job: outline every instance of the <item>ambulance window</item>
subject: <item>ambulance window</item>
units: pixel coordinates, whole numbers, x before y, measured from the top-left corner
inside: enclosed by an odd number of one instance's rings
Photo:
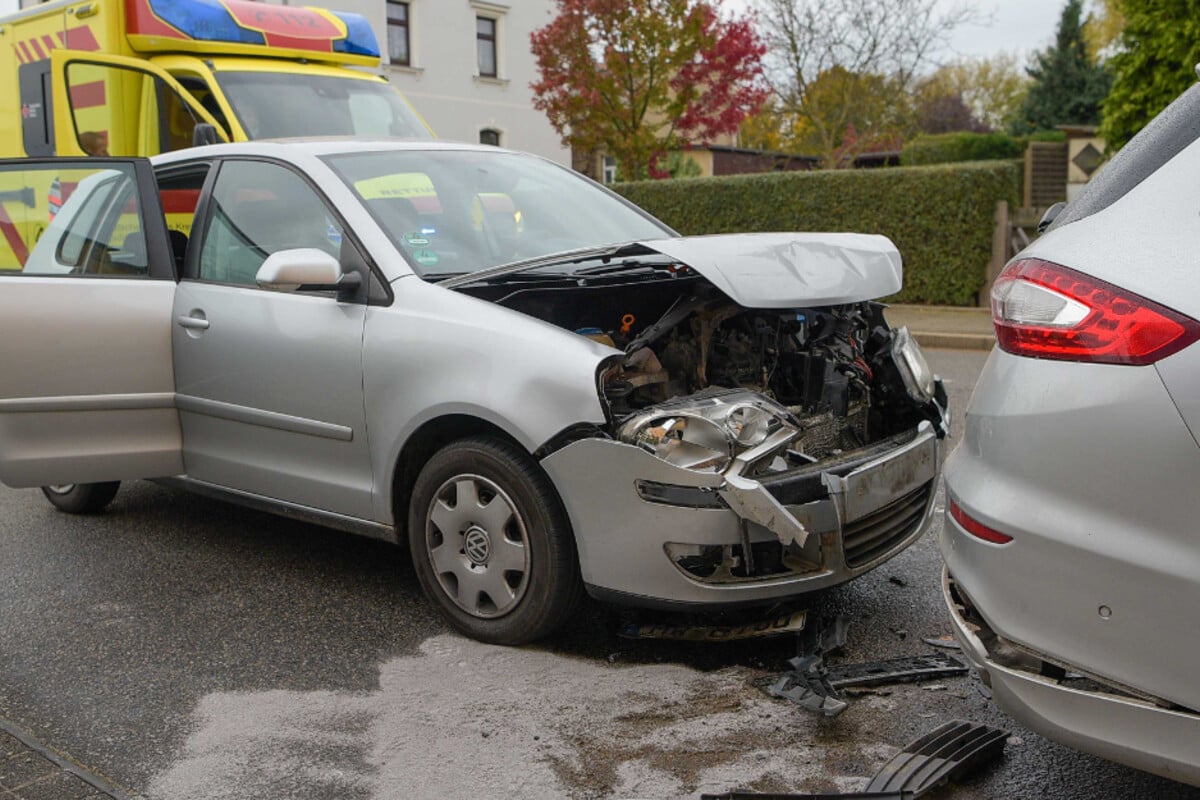
[[[66,75],[72,118],[78,145],[86,154],[100,156],[147,156],[191,146],[197,120],[186,101],[158,77],[138,69],[79,61],[67,64]],[[129,125],[127,120],[141,120],[141,124]]]
[[[214,92],[204,78],[190,74],[171,73],[173,77],[187,90],[194,100],[213,116],[216,121],[220,124],[227,136],[232,137],[230,126],[216,99]]]

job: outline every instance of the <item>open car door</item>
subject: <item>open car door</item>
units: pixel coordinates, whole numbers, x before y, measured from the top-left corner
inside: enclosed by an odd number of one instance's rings
[[[176,286],[169,240],[151,165],[145,159],[0,159],[0,481],[13,487],[96,482],[174,475],[183,472],[179,419],[175,408],[171,337],[171,316]]]
[[[54,138],[57,155],[124,156],[149,156],[193,146],[197,124],[211,125],[218,140],[227,140],[227,135],[215,118],[194,99],[188,91],[163,69],[144,60],[87,52],[58,49],[51,51]]]

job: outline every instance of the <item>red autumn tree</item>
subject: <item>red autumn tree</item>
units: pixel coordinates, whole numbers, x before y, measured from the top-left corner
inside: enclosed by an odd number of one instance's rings
[[[532,84],[535,107],[545,112],[565,144],[589,153],[602,149],[615,157],[625,179],[641,179],[657,171],[655,165],[664,152],[736,131],[741,121],[766,99],[760,62],[765,50],[748,19],[722,19],[718,13],[720,0],[558,0],[558,14],[550,24],[530,35],[541,79]]]

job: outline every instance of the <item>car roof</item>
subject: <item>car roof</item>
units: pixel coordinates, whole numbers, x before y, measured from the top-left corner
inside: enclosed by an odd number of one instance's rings
[[[389,138],[337,137],[307,137],[226,143],[184,149],[153,156],[150,161],[157,166],[198,159],[239,155],[266,156],[292,161],[309,157],[366,152],[395,151],[465,151],[517,153],[490,145],[456,142]]]

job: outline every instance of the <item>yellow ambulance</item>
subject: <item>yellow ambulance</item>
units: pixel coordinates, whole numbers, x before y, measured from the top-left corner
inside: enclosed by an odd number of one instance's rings
[[[405,99],[383,79],[362,69],[380,66],[380,50],[367,19],[351,13],[237,0],[57,0],[0,19],[0,157],[99,156],[145,156],[217,141],[323,135],[391,136],[430,139],[433,134]],[[50,185],[0,185],[0,269],[20,268],[21,258],[75,187],[66,174]],[[174,203],[187,203],[189,198],[163,197],[169,219]]]

